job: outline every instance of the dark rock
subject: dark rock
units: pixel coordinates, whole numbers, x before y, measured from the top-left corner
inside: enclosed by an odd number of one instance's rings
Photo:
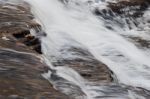
[[[150,48],[150,40],[147,40],[143,38],[137,37],[129,37],[128,39],[135,43],[138,47],[143,48]]]
[[[33,50],[34,50],[40,54],[42,54],[41,45],[40,44],[35,46],[34,45]]]
[[[21,33],[14,33],[13,36],[17,38],[25,38],[26,35],[30,34],[30,31],[28,30],[24,30],[26,31],[22,31]]]
[[[126,14],[127,17],[139,17],[144,14],[143,13],[142,11],[145,11],[149,6],[148,2],[145,0],[140,1],[142,0],[130,0],[128,1],[120,1],[116,3],[109,3],[108,7],[111,8],[114,13],[121,14]],[[133,11],[136,13],[131,14],[127,12],[134,12]],[[127,11],[126,8],[129,7],[129,8]]]

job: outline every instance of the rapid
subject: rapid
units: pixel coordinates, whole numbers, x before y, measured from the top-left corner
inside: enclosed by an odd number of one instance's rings
[[[90,2],[87,0],[28,0],[24,0],[31,4],[33,13],[36,17],[36,19],[42,26],[47,36],[41,38],[42,46],[42,50],[45,62],[50,66],[49,72],[42,75],[54,86],[54,88],[72,97],[71,99],[149,99],[146,95],[138,94],[135,87],[139,87],[150,91],[150,50],[147,48],[140,48],[133,42],[126,38],[131,36],[142,37],[146,39],[150,39],[150,35],[148,34],[150,30],[148,27],[149,26],[148,22],[145,26],[141,25],[143,29],[142,31],[138,31],[138,29],[132,25],[133,29],[132,30],[128,29],[128,24],[124,24],[126,27],[119,27],[115,22],[110,24],[114,29],[108,29],[106,26],[106,20],[93,14],[92,12],[95,7],[99,6],[99,9],[107,9],[107,1],[99,0],[94,0]],[[68,66],[54,66],[53,63],[59,62],[56,60],[67,59],[74,59],[81,56],[67,50],[67,49],[71,47],[75,47],[82,48],[87,50],[97,59],[107,65],[110,70],[114,73],[114,77],[115,81],[109,84],[103,83],[102,84],[88,81],[88,79],[84,79],[78,72]],[[149,9],[145,12],[144,20],[146,21],[150,16]],[[121,20],[125,20],[118,17],[115,19]],[[131,85],[134,88],[130,88]]]

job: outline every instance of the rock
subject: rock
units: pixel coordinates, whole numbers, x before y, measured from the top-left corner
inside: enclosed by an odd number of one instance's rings
[[[140,27],[144,25],[145,24],[141,22],[144,22],[144,16],[145,11],[147,11],[150,5],[150,4],[149,0],[116,0],[116,2],[113,2],[109,1],[111,2],[104,1],[107,2],[107,6],[106,8],[96,7],[93,11],[94,14],[98,16],[99,16],[105,20],[105,27],[111,30],[115,30],[115,28],[113,28],[113,24],[116,24],[118,27],[123,28],[128,28],[130,30],[134,28],[142,28]],[[142,23],[143,25],[140,24]],[[141,21],[142,19],[143,21]]]
[[[19,1],[16,5],[16,1],[14,4],[13,1],[9,1],[1,2],[0,5],[0,15],[1,13],[0,20],[0,37],[7,36],[13,36],[17,39],[15,40],[18,41],[26,45],[30,48],[34,50],[38,53],[41,54],[41,49],[40,45],[41,43],[39,39],[36,35],[41,36],[45,36],[45,32],[44,34],[41,27],[36,21],[35,23],[34,17],[31,12],[30,9],[30,5],[23,1]],[[38,34],[34,35],[31,34],[31,29],[35,31]]]
[[[56,91],[49,83],[49,82],[40,75],[48,70],[48,68],[46,65],[46,64],[40,62],[40,59],[36,53],[28,49],[29,48],[25,46],[23,47],[9,41],[7,41],[0,39],[0,82],[0,96],[3,97],[4,97],[4,99],[10,98],[11,99],[17,99],[13,97],[15,97],[23,99],[27,98],[28,99],[41,99],[41,97],[45,97],[42,99],[59,99],[57,98],[65,99],[69,99],[68,97]],[[13,46],[9,46],[9,44],[13,44]]]
[[[48,71],[48,66],[44,63],[42,63],[41,58],[42,58],[40,54],[38,53],[41,53],[41,49],[40,40],[36,36],[31,34],[30,29],[34,29],[36,31],[41,31],[40,26],[39,24],[34,21],[33,20],[33,16],[30,11],[30,6],[26,2],[19,0],[18,2],[14,0],[1,0],[0,3],[0,15],[1,13],[0,20],[0,99],[70,99],[69,97],[55,90],[51,84],[45,79],[42,76],[43,73]]]
[[[150,48],[150,40],[147,40],[141,37],[128,37],[127,39],[133,42],[134,42],[134,44],[141,48]]]
[[[101,16],[105,19],[107,19],[111,20],[117,16],[115,15],[120,16],[126,18],[137,18],[143,16],[145,10],[147,10],[150,4],[148,0],[119,0],[115,3],[109,2],[108,3],[107,7],[109,8],[103,9],[95,8],[94,13],[95,14],[99,16]]]
[[[54,59],[58,61],[53,62],[53,65],[56,66],[68,66],[72,68],[78,72],[81,76],[89,81],[93,82],[102,83],[109,83],[113,81],[113,79],[111,75],[112,75],[112,73],[108,67],[104,64],[98,60],[87,50],[83,48],[79,47],[71,46],[72,47],[68,47],[68,49],[61,50],[61,52],[65,55],[63,52],[72,53],[72,55],[76,55],[74,57],[76,58],[64,58],[58,59],[59,58]],[[59,57],[64,57],[62,56],[61,56]]]
[[[143,11],[145,11],[148,7],[149,4],[148,4],[147,0],[141,0],[143,1],[139,0],[131,0],[127,1],[123,0],[121,1],[120,1],[116,3],[109,3],[108,7],[111,8],[112,11],[118,14],[125,14],[125,16],[130,17],[136,17],[134,18],[139,17],[143,15]],[[134,13],[130,13],[128,12],[133,12],[134,10]]]

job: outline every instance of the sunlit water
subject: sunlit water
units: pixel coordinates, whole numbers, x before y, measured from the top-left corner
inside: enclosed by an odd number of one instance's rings
[[[131,86],[140,87],[150,90],[150,53],[146,52],[145,53],[143,49],[139,49],[134,43],[127,40],[123,35],[130,36],[130,35],[135,36],[150,37],[145,33],[141,33],[144,31],[139,31],[135,28],[134,30],[130,30],[126,28],[121,28],[115,24],[113,24],[115,30],[110,30],[105,27],[105,21],[102,17],[97,17],[91,12],[94,7],[98,6],[103,9],[106,8],[107,3],[96,0],[92,3],[88,3],[87,0],[69,0],[63,3],[57,0],[26,0],[31,4],[33,8],[33,13],[36,15],[37,19],[43,26],[44,31],[47,33],[47,37],[41,38],[42,42],[42,48],[44,55],[46,63],[50,66],[51,70],[50,72],[42,75],[47,79],[53,84],[56,89],[76,99],[145,99],[143,96],[137,95],[134,91],[125,89],[124,88],[123,84]],[[102,85],[89,82],[83,78],[74,70],[66,66],[62,66],[54,67],[51,62],[55,62],[58,58],[71,58],[80,57],[66,52],[62,54],[61,50],[71,46],[80,47],[87,49],[99,60],[106,64],[115,74],[117,78],[118,82],[117,84],[110,84],[106,86],[103,83]],[[145,19],[149,16],[148,12],[145,12]],[[149,29],[145,27],[145,29]]]

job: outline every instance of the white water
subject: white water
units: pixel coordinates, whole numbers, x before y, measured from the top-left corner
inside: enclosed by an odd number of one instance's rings
[[[125,31],[119,27],[118,30],[120,31],[113,31],[106,29],[104,25],[104,21],[102,18],[98,18],[92,14],[90,8],[94,6],[95,4],[91,6],[85,2],[88,0],[70,0],[69,4],[64,5],[57,0],[27,0],[33,7],[33,11],[37,17],[37,18],[43,25],[44,29],[47,34],[47,38],[42,38],[42,42],[43,52],[46,58],[46,61],[52,69],[56,71],[54,76],[58,76],[65,79],[58,82],[52,79],[53,78],[48,76],[53,74],[53,72],[49,72],[48,74],[45,74],[45,77],[50,80],[50,82],[54,84],[57,89],[61,90],[69,95],[73,93],[77,96],[79,94],[76,92],[70,92],[70,90],[75,91],[75,88],[80,88],[82,89],[77,91],[83,93],[79,99],[92,99],[98,96],[103,96],[103,93],[94,91],[97,90],[106,89],[98,86],[93,86],[87,85],[87,81],[86,81],[77,73],[73,70],[68,67],[56,67],[52,66],[50,62],[54,62],[55,60],[54,56],[58,58],[75,58],[71,54],[66,52],[65,55],[61,55],[60,50],[65,48],[65,46],[83,46],[87,49],[98,59],[108,65],[108,66],[115,74],[120,83],[133,86],[140,87],[150,90],[150,71],[149,73],[150,67],[150,56],[142,50],[136,47],[133,43],[128,41],[123,37],[118,34],[126,33],[127,36],[129,32],[136,34],[132,32],[139,32],[137,31]],[[107,97],[110,99],[145,99],[142,97],[138,96],[132,92],[128,92],[127,96],[113,95],[117,97],[111,98]],[[65,88],[68,83],[73,87],[68,90],[67,88],[61,89],[63,87],[57,86],[61,83]],[[105,4],[100,2],[97,4]]]

